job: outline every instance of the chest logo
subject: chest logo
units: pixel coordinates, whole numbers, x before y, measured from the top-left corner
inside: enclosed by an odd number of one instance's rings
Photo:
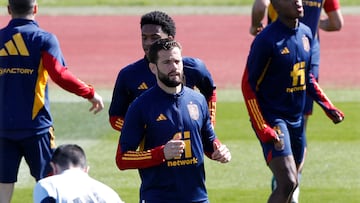
[[[302,38],[303,46],[305,51],[308,52],[309,52],[310,48],[310,46],[309,39],[304,35]]]
[[[200,119],[199,118],[199,110],[197,105],[192,103],[191,103],[187,105],[187,107],[189,114],[191,118],[191,119],[196,120]]]

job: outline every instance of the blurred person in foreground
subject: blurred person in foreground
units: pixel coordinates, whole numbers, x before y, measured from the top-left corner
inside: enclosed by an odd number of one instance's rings
[[[52,165],[54,175],[40,180],[36,185],[33,192],[33,197],[34,203],[44,203],[48,202],[67,203],[79,202],[88,203],[90,202],[95,203],[123,203],[123,202],[115,191],[108,186],[92,178],[88,175],[89,167],[87,164],[86,156],[84,151],[80,146],[73,144],[65,144],[59,146],[55,151],[51,161],[51,167]]]

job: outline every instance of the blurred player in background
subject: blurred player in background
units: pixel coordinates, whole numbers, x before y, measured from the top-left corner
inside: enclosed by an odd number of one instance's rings
[[[263,29],[255,38],[251,46],[242,82],[242,90],[252,125],[261,144],[266,161],[274,176],[277,184],[267,202],[290,202],[294,191],[298,185],[298,174],[302,171],[300,167],[304,160],[306,146],[304,109],[306,101],[306,95],[308,95],[321,106],[328,116],[336,123],[341,122],[344,116],[342,112],[335,108],[319,87],[314,74],[314,66],[312,62],[314,45],[314,36],[309,28],[299,21],[304,12],[301,0],[272,0],[271,2],[278,14],[278,19]]]
[[[205,183],[204,152],[210,159],[225,163],[229,162],[231,158],[230,150],[218,140],[211,124],[207,103],[203,95],[183,85],[183,68],[180,44],[172,39],[162,39],[155,42],[151,47],[148,55],[150,63],[150,69],[157,79],[157,83],[151,88],[136,99],[129,108],[121,134],[116,157],[116,163],[120,170],[131,169],[138,169],[141,178],[140,197],[140,202],[153,203],[164,202],[181,203],[186,202],[209,203]]]
[[[49,164],[55,144],[50,111],[50,104],[48,92],[48,83],[49,77],[62,88],[77,95],[89,100],[92,104],[90,111],[98,112],[104,108],[102,98],[97,94],[92,86],[86,84],[78,79],[67,69],[56,37],[40,28],[35,20],[35,16],[38,11],[38,6],[36,0],[8,0],[8,11],[12,18],[7,26],[0,30],[0,203],[9,203],[12,196],[21,160],[24,157],[30,169],[31,174],[37,181],[52,172]]]
[[[342,27],[344,22],[343,17],[341,13],[339,0],[303,0],[304,16],[299,21],[310,27],[314,38],[312,59],[313,73],[318,82],[319,76],[320,55],[319,32],[319,28],[325,31],[339,31]],[[277,19],[277,14],[269,0],[255,0],[253,5],[252,12],[252,20],[250,29],[250,33],[255,36],[264,28],[262,21],[266,12],[268,17],[267,18],[269,23],[273,22]],[[313,108],[313,100],[307,95],[305,109],[304,108],[305,126],[306,129],[308,117],[312,114]],[[297,202],[299,189],[298,188],[294,194],[294,202]],[[304,163],[301,163],[299,166],[300,174],[299,179],[300,181],[302,168]],[[273,179],[272,183],[272,187],[275,187],[276,184]],[[323,9],[325,12],[326,16],[321,15]],[[306,148],[304,153],[306,154]]]
[[[145,55],[143,58],[131,64],[120,70],[113,91],[112,99],[109,110],[109,120],[112,127],[116,130],[121,131],[124,121],[125,115],[129,106],[132,101],[146,90],[156,84],[156,78],[149,68],[149,63],[148,54],[150,45],[157,40],[165,38],[175,38],[176,30],[175,23],[171,17],[165,13],[160,11],[152,11],[142,16],[140,22],[142,45]],[[202,61],[199,58],[183,57],[184,71],[184,84],[190,88],[197,89],[204,95],[208,103],[212,125],[215,126],[216,100],[216,87],[211,75]]]
[[[89,203],[91,202],[96,203],[123,203],[123,202],[115,191],[106,185],[90,177],[88,174],[89,167],[88,167],[85,153],[80,146],[72,144],[67,144],[63,145],[60,145],[55,151],[51,161],[51,167],[52,165],[54,175],[49,177],[44,178],[37,182],[33,192],[34,203],[57,202],[78,202]]]

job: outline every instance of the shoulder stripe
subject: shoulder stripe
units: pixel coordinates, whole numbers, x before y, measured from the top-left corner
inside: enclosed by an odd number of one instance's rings
[[[13,40],[9,40],[9,41],[5,43],[5,48],[1,49],[0,52],[0,56],[6,56],[11,55],[16,56],[14,55],[28,56],[30,55],[28,50],[22,37],[21,33],[18,33],[13,35]],[[6,47],[6,51],[5,49]]]
[[[28,49],[27,49],[24,41],[21,35],[21,33],[16,33],[18,34],[13,35],[13,38],[16,45],[20,54],[20,55],[25,56],[29,56],[29,54]]]

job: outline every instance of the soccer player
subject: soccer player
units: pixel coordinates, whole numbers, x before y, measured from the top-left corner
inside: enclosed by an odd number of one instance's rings
[[[30,169],[31,174],[37,181],[52,172],[49,164],[52,153],[55,146],[48,90],[48,83],[49,77],[57,84],[68,91],[89,100],[92,104],[90,111],[99,112],[104,108],[102,98],[97,94],[92,86],[86,84],[78,79],[66,68],[57,38],[52,34],[40,28],[34,17],[38,11],[38,6],[36,0],[8,0],[8,9],[11,19],[8,25],[0,30],[0,151],[0,203],[8,203],[11,199],[17,177],[19,167],[22,157],[24,157]]]
[[[115,191],[108,186],[90,177],[88,174],[89,167],[87,165],[86,156],[84,151],[80,146],[71,144],[60,145],[55,151],[51,163],[52,168],[55,175],[44,178],[37,182],[33,192],[33,197],[34,203],[55,202],[73,202],[114,203],[123,203],[123,202]]]
[[[320,54],[319,34],[318,32],[319,28],[325,31],[339,31],[342,27],[344,22],[343,17],[341,13],[339,0],[303,0],[304,16],[299,21],[310,27],[314,38],[313,47],[312,59],[313,73],[318,82],[319,76]],[[269,0],[255,0],[253,5],[252,14],[252,21],[250,31],[251,35],[256,35],[264,28],[262,22],[267,9],[268,22],[272,22],[276,20],[277,14]],[[311,97],[307,96],[304,111],[304,115],[305,123],[304,127],[306,128],[307,122],[310,115],[312,115],[313,109],[313,101]],[[298,200],[299,186],[294,194],[294,202],[298,202],[297,198]],[[302,170],[305,158],[302,163],[298,166],[300,172],[299,175],[299,181],[300,179]],[[320,16],[323,9],[326,16],[322,17]],[[276,184],[273,178],[272,184],[273,189]],[[306,148],[304,153],[306,154]]]
[[[314,39],[311,30],[298,20],[303,16],[302,0],[272,0],[271,2],[278,14],[278,19],[266,27],[257,35],[252,43],[242,81],[242,90],[253,128],[261,144],[265,159],[277,182],[277,186],[270,196],[268,202],[290,202],[294,190],[298,184],[299,165],[303,162],[306,144],[303,112],[305,104],[306,93],[323,108],[327,115],[335,123],[341,122],[345,115],[333,105],[318,85],[313,72],[312,59],[312,52],[314,48]]]
[[[171,202],[175,203],[188,202],[208,203],[208,198],[205,184],[204,153],[213,160],[223,163],[229,162],[231,158],[230,150],[218,140],[211,124],[207,103],[203,95],[183,85],[183,63],[180,44],[172,39],[162,39],[155,42],[149,50],[150,71],[156,76],[157,82],[154,86],[134,100],[127,113],[119,141],[118,150],[116,156],[116,164],[120,170],[131,169],[138,169],[141,178],[140,197],[140,202],[154,203],[163,202]],[[139,150],[136,149],[141,146]]]
[[[113,91],[112,99],[109,110],[109,122],[114,129],[121,131],[124,121],[125,115],[130,104],[133,100],[146,90],[156,84],[156,79],[149,69],[149,63],[148,54],[150,45],[155,41],[164,38],[175,38],[176,32],[175,23],[171,17],[165,13],[160,11],[153,11],[143,15],[140,22],[142,45],[145,55],[143,58],[125,67],[119,72]],[[197,89],[204,95],[208,103],[212,125],[215,126],[216,100],[216,88],[211,75],[202,61],[199,58],[183,57],[184,73],[184,84],[190,88]]]
[[[303,0],[304,16],[299,20],[306,25],[310,27],[314,37],[318,40],[318,28],[319,28],[325,31],[340,31],[344,23],[343,17],[341,12],[339,0]],[[262,22],[266,13],[268,14],[267,19],[269,23],[274,22],[277,18],[277,14],[273,7],[270,3],[270,0],[255,0],[252,9],[251,17],[252,21],[251,20],[250,34],[256,35],[264,28],[264,24]],[[324,8],[326,16],[322,17],[321,13]]]

